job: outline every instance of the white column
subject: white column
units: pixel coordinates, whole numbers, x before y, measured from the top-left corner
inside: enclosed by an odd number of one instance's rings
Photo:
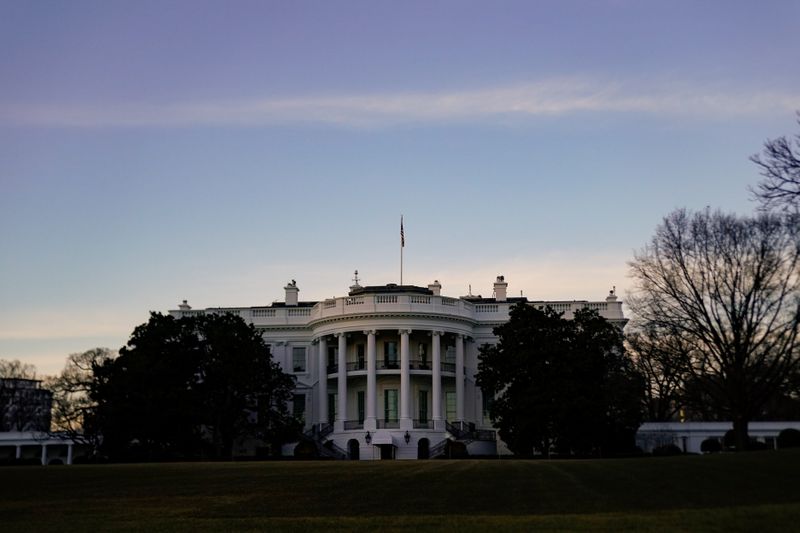
[[[338,341],[338,410],[335,431],[344,431],[344,423],[347,418],[347,376],[346,353],[346,335],[343,333],[337,333]]]
[[[364,332],[367,336],[367,386],[366,413],[364,429],[370,431],[375,431],[377,428],[377,420],[376,416],[377,408],[376,365],[377,352],[376,349],[376,330],[370,330]]]
[[[20,459],[22,456],[22,446],[18,444],[17,446],[16,444],[16,459]]]
[[[327,338],[322,336],[319,340],[318,354],[319,366],[319,397],[318,401],[319,413],[318,418],[320,425],[332,422],[328,418],[328,404],[327,365]]]
[[[456,336],[456,374],[455,378],[456,388],[456,420],[460,422],[464,420],[464,336],[460,334]]]
[[[43,465],[47,465],[47,444],[42,444],[41,447],[41,464]]]
[[[401,373],[400,402],[400,429],[403,430],[413,429],[413,423],[410,414],[410,397],[411,393],[410,380],[410,350],[409,341],[410,329],[399,330],[400,336]]]
[[[67,445],[67,465],[71,465],[73,461],[73,444],[71,443]]]
[[[441,341],[442,331],[432,331],[432,362],[433,366],[432,381],[432,418],[435,430],[443,430],[445,425],[442,417],[441,398],[442,394],[441,383]]]

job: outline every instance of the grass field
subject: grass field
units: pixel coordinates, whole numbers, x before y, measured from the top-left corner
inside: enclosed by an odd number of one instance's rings
[[[789,451],[612,460],[494,461],[306,462],[218,463],[20,467],[0,468],[0,531],[106,531],[110,530],[185,531],[239,530],[264,531],[559,531],[586,529],[614,531],[800,531],[800,451]]]

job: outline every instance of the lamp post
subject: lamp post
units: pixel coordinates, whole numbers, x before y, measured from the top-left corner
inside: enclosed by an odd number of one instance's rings
[[[405,443],[408,444],[409,444],[411,437],[408,431],[406,431],[404,437]]]
[[[367,431],[366,435],[365,436],[365,441],[368,446],[371,443],[372,439],[372,437],[370,431]]]

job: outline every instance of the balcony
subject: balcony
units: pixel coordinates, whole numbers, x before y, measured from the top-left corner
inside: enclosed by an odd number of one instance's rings
[[[399,371],[401,366],[399,360],[393,360],[379,359],[376,362],[376,370],[395,370]],[[408,369],[418,371],[427,371],[432,372],[433,367],[431,362],[427,360],[410,360]],[[346,362],[346,369],[348,373],[352,372],[367,371],[367,366],[366,361]],[[440,362],[440,370],[445,373],[455,373],[455,363],[445,362]],[[327,375],[338,374],[338,364],[327,364]]]
[[[383,359],[377,361],[377,370],[400,370],[400,359]]]
[[[410,370],[432,370],[432,363],[428,359],[424,360],[409,360]]]
[[[363,420],[345,420],[344,423],[344,430],[356,430],[363,429],[364,424]]]

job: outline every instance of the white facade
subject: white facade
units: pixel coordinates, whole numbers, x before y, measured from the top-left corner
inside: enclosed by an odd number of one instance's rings
[[[299,290],[294,280],[286,286],[286,301],[262,307],[191,309],[186,301],[170,314],[179,317],[208,313],[233,313],[258,328],[284,370],[297,376],[294,412],[304,418],[307,435],[318,443],[323,453],[362,459],[396,458],[411,459],[442,454],[446,440],[460,440],[472,455],[492,455],[498,453],[498,442],[485,409],[486,400],[475,383],[480,345],[496,343],[493,328],[507,321],[510,307],[519,302],[540,307],[549,306],[570,318],[577,309],[592,308],[609,320],[624,325],[622,305],[612,291],[604,301],[530,301],[523,297],[506,298],[507,284],[501,275],[494,284],[492,298],[469,296],[457,298],[443,296],[438,281],[426,287],[389,285],[369,287],[353,285],[348,295],[316,302],[302,302],[298,297]]]
[[[654,448],[667,445],[675,445],[685,453],[701,453],[701,443],[707,439],[714,439],[722,443],[724,437],[727,432],[733,429],[733,422],[648,422],[641,425],[636,435],[636,444],[646,453],[651,453]],[[776,449],[778,435],[785,429],[795,429],[800,430],[800,421],[753,421],[748,424],[748,433],[750,437],[766,444],[768,449]]]
[[[0,461],[19,460],[38,460],[42,465],[57,464],[63,464],[72,465],[75,447],[80,446],[67,436],[45,432],[0,432]]]

